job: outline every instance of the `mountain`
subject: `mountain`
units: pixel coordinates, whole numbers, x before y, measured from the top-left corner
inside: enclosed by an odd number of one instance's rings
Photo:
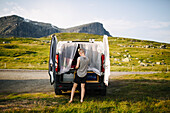
[[[33,21],[26,19],[23,18],[15,15],[11,15],[13,16],[9,16],[0,18],[0,35],[4,36],[8,36],[25,37],[40,37],[48,35],[53,33],[57,33],[59,32],[59,28],[56,27],[51,25],[52,24],[46,23],[45,23]]]
[[[100,35],[106,35],[111,36],[109,32],[104,29],[103,24],[102,24],[98,22],[91,23],[74,27],[70,28],[64,29],[59,28],[51,24],[47,23],[40,22],[34,21],[27,19],[24,18],[16,15],[11,15],[13,16],[9,16],[1,17],[0,20],[0,36],[8,36],[25,37],[35,37],[37,38],[49,35],[55,33],[84,33]]]
[[[91,23],[78,26],[70,28],[69,28],[62,30],[62,32],[73,33],[86,33],[100,35],[105,35],[103,34],[110,36],[111,36],[109,32],[104,29],[103,24],[102,24],[98,22],[93,22],[95,23]]]

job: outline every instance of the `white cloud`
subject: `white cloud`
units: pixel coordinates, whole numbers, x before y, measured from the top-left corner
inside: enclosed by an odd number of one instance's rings
[[[113,19],[109,19],[107,20],[97,19],[103,23],[105,28],[110,32],[112,36],[127,37],[133,37],[141,39],[152,40],[167,42],[169,42],[170,44],[170,20],[169,22],[157,21],[152,20],[144,21],[130,21],[121,19],[119,20]]]
[[[26,10],[23,9],[25,8],[20,7],[17,3],[12,2],[8,2],[6,3],[8,6],[9,10],[11,10],[11,12],[16,13],[21,13]]]
[[[140,39],[162,40],[170,42],[170,21],[165,21],[167,22],[161,21],[150,20],[140,21],[136,21],[121,19],[116,19],[104,17],[101,17],[97,15],[92,14],[91,12],[87,13],[83,10],[81,10],[81,12],[76,8],[71,6],[69,3],[65,2],[58,3],[54,4],[51,2],[51,3],[47,5],[46,2],[42,3],[40,7],[36,2],[33,7],[29,5],[29,9],[28,7],[26,8],[19,4],[14,2],[4,2],[4,6],[0,12],[0,15],[3,16],[11,15],[15,14],[24,17],[24,18],[36,21],[50,23],[56,26],[62,28],[60,27],[66,28],[88,23],[93,22],[100,22],[104,24],[105,29],[109,31],[113,36],[131,37],[142,38]],[[88,5],[92,6],[95,4],[90,4]]]

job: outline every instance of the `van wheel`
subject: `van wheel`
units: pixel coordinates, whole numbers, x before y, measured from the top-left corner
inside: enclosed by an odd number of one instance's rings
[[[102,96],[105,96],[106,94],[106,86],[103,90],[102,88],[101,91],[100,91]]]
[[[61,95],[62,93],[62,91],[58,89],[55,89],[55,94],[57,95]]]
[[[62,91],[58,89],[57,90],[56,83],[55,81],[54,86],[54,90],[56,95],[61,95],[62,93]]]

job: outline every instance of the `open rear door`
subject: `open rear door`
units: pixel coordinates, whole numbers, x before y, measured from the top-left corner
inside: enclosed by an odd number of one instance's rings
[[[105,67],[104,78],[104,82],[106,86],[108,86],[108,82],[110,74],[110,65],[109,54],[109,50],[108,37],[107,35],[104,35],[103,40],[104,53],[105,57]]]
[[[55,78],[56,74],[56,70],[55,72],[56,66],[55,67],[56,59],[56,53],[57,41],[58,43],[56,36],[54,36],[53,38],[52,36],[50,49],[49,64],[49,68],[48,73],[50,77],[50,81],[51,85],[53,84],[56,77]]]

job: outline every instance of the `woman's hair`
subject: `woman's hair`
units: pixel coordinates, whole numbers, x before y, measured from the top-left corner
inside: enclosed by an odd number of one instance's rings
[[[79,52],[84,53],[84,49],[79,48],[78,51]]]

